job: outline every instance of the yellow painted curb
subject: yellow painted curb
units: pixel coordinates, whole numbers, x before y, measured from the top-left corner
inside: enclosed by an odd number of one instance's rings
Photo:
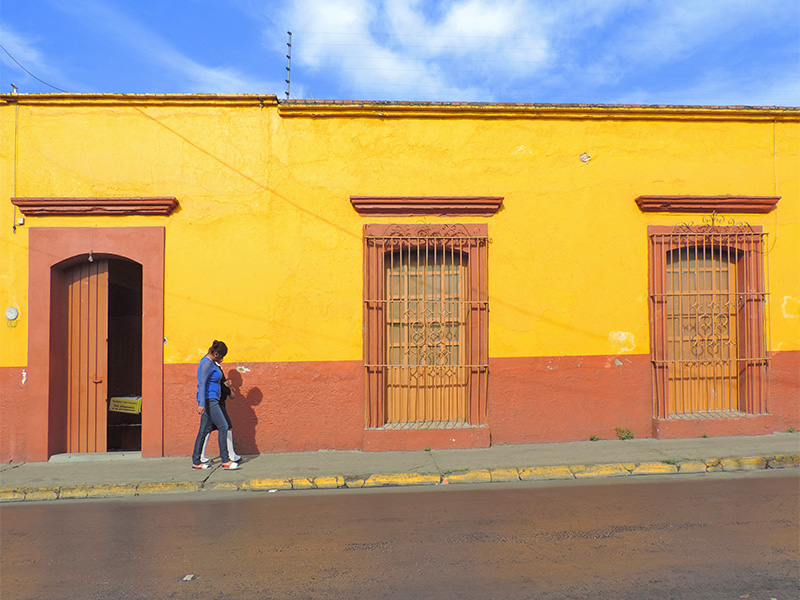
[[[26,498],[24,492],[14,489],[0,489],[0,502],[15,502],[22,501]]]
[[[443,477],[450,483],[491,483],[491,474],[489,470],[476,470],[474,471],[469,471],[465,473],[450,474]]]
[[[440,481],[440,476],[436,474],[397,473],[393,474],[383,474],[373,475],[366,479],[363,487],[396,486],[420,485],[431,484],[438,484]]]
[[[209,489],[216,491],[238,491],[239,487],[237,484],[225,482],[217,482],[212,485]]]
[[[779,468],[796,467],[800,466],[800,454],[794,454],[778,455],[768,460],[768,468]]]
[[[62,487],[59,494],[59,499],[83,499],[87,498],[92,487],[88,485],[77,485],[79,486],[66,487]]]
[[[763,457],[743,457],[741,458],[725,458],[721,460],[722,467],[724,471],[731,471],[754,470],[766,469],[767,465],[767,460]]]
[[[58,488],[48,488],[42,487],[40,488],[25,488],[25,500],[37,501],[42,500],[54,500],[58,499]]]
[[[345,487],[350,488],[361,488],[364,486],[366,479],[357,477],[344,477],[344,483]]]
[[[553,480],[562,479],[572,479],[576,478],[568,466],[554,466],[552,467],[541,467],[521,468],[518,470],[520,479],[523,481]]]
[[[632,475],[641,475],[664,474],[678,473],[679,469],[677,465],[672,465],[659,462],[646,462],[640,464],[634,468],[631,472]]]
[[[104,485],[90,486],[87,491],[87,498],[110,496],[132,496],[136,494],[137,488],[135,485],[129,484],[102,484]]]
[[[630,471],[621,464],[599,464],[597,465],[581,465],[571,466],[570,468],[576,478],[582,478],[608,476],[616,476],[629,475]]]
[[[259,491],[274,489],[282,489],[280,490],[292,489],[292,484],[290,479],[280,478],[268,478],[264,479],[257,479],[251,480],[242,484],[242,489],[246,490]]]
[[[492,482],[504,482],[519,481],[520,477],[519,470],[515,468],[506,468],[504,469],[490,469],[491,479]]]
[[[325,476],[321,477],[314,478],[314,484],[316,488],[321,489],[335,489],[344,486],[344,478],[340,476]]]
[[[307,489],[313,489],[314,485],[312,479],[306,478],[295,478],[291,480],[292,484],[292,489],[298,490]]]
[[[707,464],[703,461],[681,461],[678,466],[679,466],[679,473],[705,473],[707,469]]]
[[[196,492],[200,490],[200,485],[196,483],[182,482],[176,483],[154,483],[140,484],[137,489],[137,494],[164,493]]]
[[[721,462],[719,459],[705,459],[706,467],[706,472],[719,472],[723,470]]]

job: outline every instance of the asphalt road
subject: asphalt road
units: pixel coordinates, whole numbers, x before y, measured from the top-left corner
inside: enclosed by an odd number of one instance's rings
[[[154,498],[66,501],[4,505],[0,513],[0,594],[3,599],[275,598],[300,599],[471,599],[637,598],[789,600],[800,598],[800,473],[792,471],[727,474],[539,484],[492,484],[427,488],[260,493],[207,493]]]

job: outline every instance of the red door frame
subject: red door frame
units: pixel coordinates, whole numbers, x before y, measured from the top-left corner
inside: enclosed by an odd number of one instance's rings
[[[60,342],[64,316],[57,312],[62,291],[62,267],[73,263],[72,259],[90,254],[123,257],[138,262],[142,267],[142,457],[163,457],[163,396],[164,275],[165,227],[103,228],[52,228],[36,227],[29,229],[29,302],[28,361],[29,401],[26,407],[26,462],[46,461],[52,455],[65,450],[64,370],[61,366],[65,361]]]

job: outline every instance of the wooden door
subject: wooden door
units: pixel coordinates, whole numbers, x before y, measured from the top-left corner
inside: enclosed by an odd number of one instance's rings
[[[107,357],[108,315],[108,288],[109,270],[107,261],[96,259],[92,262],[80,263],[66,272],[67,327],[67,452],[105,452],[107,447]]]

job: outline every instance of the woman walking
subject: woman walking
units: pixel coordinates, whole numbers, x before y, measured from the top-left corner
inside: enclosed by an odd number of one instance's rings
[[[221,395],[219,403],[220,407],[228,425],[227,440],[227,447],[230,461],[239,462],[242,457],[236,453],[234,449],[233,438],[233,426],[226,407],[227,399],[235,396],[234,392],[229,382],[225,377],[223,372],[221,383]],[[206,436],[203,445],[200,460],[203,463],[207,463],[211,460],[206,453],[211,436],[217,427],[212,424],[212,430]],[[217,364],[221,370],[221,365]]]
[[[194,446],[192,458],[192,468],[197,469],[208,469],[209,465],[201,462],[201,454],[205,438],[215,426],[218,431],[219,454],[224,469],[239,469],[239,464],[230,459],[227,446],[228,424],[220,405],[223,372],[219,364],[227,353],[228,349],[224,342],[214,340],[205,357],[200,361],[197,372],[198,388],[197,394],[198,412],[201,416],[200,425]]]

